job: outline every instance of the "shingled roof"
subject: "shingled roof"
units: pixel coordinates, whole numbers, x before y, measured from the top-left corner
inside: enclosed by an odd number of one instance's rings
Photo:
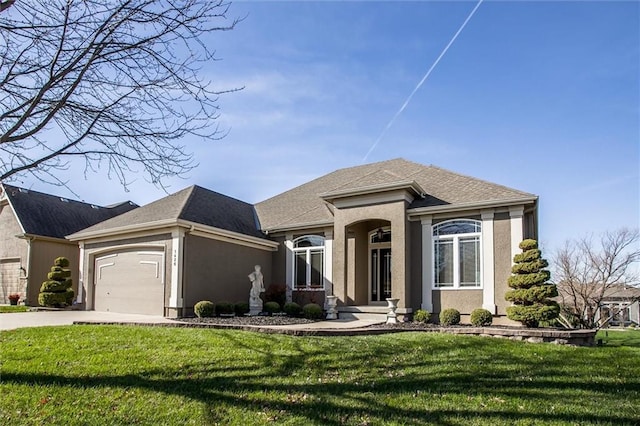
[[[137,208],[137,205],[129,201],[113,205],[108,207],[104,207],[22,188],[2,183],[4,193],[20,224],[25,234],[30,235],[64,239],[65,236]]]
[[[139,225],[152,225],[159,222],[165,223],[181,220],[260,238],[266,237],[259,229],[254,207],[250,204],[222,194],[194,185],[122,215],[95,225],[84,230],[77,236],[73,236],[74,239],[85,234],[118,229],[125,227],[130,228]]]
[[[322,199],[323,194],[345,192],[355,192],[381,186],[414,182],[427,193],[422,197],[418,197],[410,204],[409,209],[437,206],[457,206],[485,202],[505,202],[523,199],[538,199],[535,195],[453,172],[432,165],[426,166],[402,159],[395,159],[386,161],[348,168],[338,170],[256,204],[256,209],[263,229],[271,230],[333,223],[333,206]]]

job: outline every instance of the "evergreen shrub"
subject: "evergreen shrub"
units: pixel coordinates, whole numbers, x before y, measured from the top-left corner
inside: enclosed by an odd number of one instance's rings
[[[230,315],[235,313],[235,307],[232,303],[225,301],[221,301],[215,304],[215,313],[217,316],[224,315]]]
[[[274,301],[265,302],[263,307],[264,311],[270,314],[277,313],[281,311],[280,305],[276,302]]]
[[[449,308],[440,312],[439,318],[440,324],[445,326],[456,325],[460,323],[460,312],[453,308]]]
[[[480,327],[487,326],[492,324],[493,316],[490,311],[486,309],[479,308],[472,311],[470,318],[471,323],[473,326]]]
[[[431,314],[426,310],[420,309],[418,309],[418,310],[414,312],[413,317],[414,322],[427,323],[429,322]]]
[[[292,317],[297,317],[298,315],[299,317],[302,312],[302,307],[297,303],[293,302],[289,302],[284,305],[283,310],[286,314]]]
[[[506,292],[505,299],[514,305],[507,308],[507,315],[510,319],[520,322],[527,327],[535,328],[541,324],[548,324],[553,323],[559,315],[560,307],[552,298],[558,295],[556,286],[547,282],[550,278],[550,272],[544,268],[548,267],[548,262],[543,259],[536,240],[530,239],[524,239],[519,246],[524,252],[514,255],[514,263],[512,267],[512,274],[508,279],[508,285],[512,290]]]
[[[305,305],[304,305],[303,309],[304,317],[308,319],[321,319],[323,316],[323,311],[321,307],[317,304],[315,303],[309,303]]]
[[[200,301],[195,304],[194,308],[194,312],[197,317],[202,318],[213,317],[215,313],[215,306],[213,302],[209,301]]]
[[[41,286],[38,298],[38,302],[41,306],[54,307],[64,307],[72,304],[75,294],[72,288],[71,270],[69,268],[70,263],[68,259],[63,257],[59,257],[54,260],[54,264],[51,268],[51,272],[47,274],[48,280],[44,281]]]

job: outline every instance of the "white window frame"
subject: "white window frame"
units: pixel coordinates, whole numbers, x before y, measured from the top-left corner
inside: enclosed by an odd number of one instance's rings
[[[434,289],[443,290],[476,290],[483,289],[483,255],[482,232],[482,222],[477,220],[469,219],[453,219],[437,223],[432,226],[432,253],[433,283]],[[477,238],[478,240],[479,261],[478,280],[478,285],[472,286],[460,286],[460,267],[459,263],[460,257],[460,239]],[[450,241],[453,246],[453,285],[441,286],[437,281],[437,253],[436,246],[441,241]],[[456,222],[462,222],[472,224],[477,227],[479,231],[468,233],[439,235],[437,231],[441,226]]]
[[[326,240],[324,236],[310,234],[298,237],[292,241],[293,262],[292,263],[292,282],[291,286],[293,291],[325,291],[325,264],[326,260],[325,249]],[[320,270],[321,275],[320,286],[311,286],[311,274],[312,270],[311,257],[311,253],[319,253],[322,255],[322,264]],[[298,286],[296,281],[297,277],[296,271],[297,265],[297,257],[298,253],[305,253],[306,267],[306,272],[305,287]],[[323,245],[304,247],[296,247],[296,245],[299,241],[310,237],[323,239]]]

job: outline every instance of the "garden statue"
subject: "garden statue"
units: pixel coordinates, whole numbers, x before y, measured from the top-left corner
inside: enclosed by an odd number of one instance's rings
[[[254,271],[250,274],[248,276],[251,282],[251,287],[249,301],[250,312],[248,313],[251,315],[256,315],[261,313],[263,308],[263,302],[259,294],[265,291],[263,280],[263,275],[261,272],[261,265],[255,265]]]

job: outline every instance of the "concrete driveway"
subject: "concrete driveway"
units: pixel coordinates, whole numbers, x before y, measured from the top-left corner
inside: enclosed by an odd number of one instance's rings
[[[124,314],[108,312],[82,311],[38,311],[36,312],[12,313],[4,313],[0,314],[0,330],[9,330],[27,327],[70,325],[75,321],[97,322],[95,323],[106,322],[154,323],[172,323],[173,321],[160,316],[155,316],[132,314]]]

